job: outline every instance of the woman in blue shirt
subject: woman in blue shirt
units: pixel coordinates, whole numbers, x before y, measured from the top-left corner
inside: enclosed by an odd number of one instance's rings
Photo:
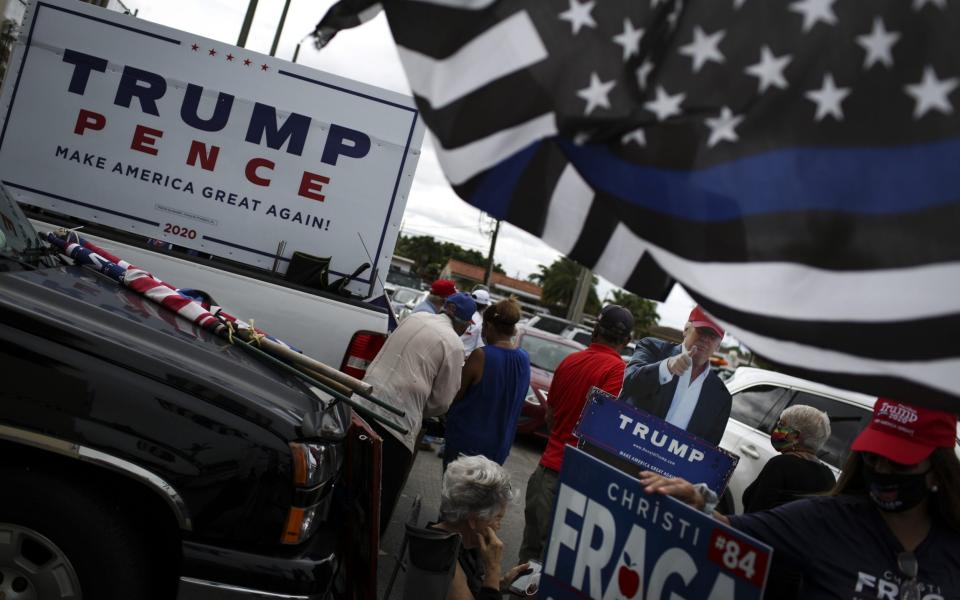
[[[516,324],[521,316],[520,305],[512,298],[490,305],[484,312],[481,334],[485,344],[471,353],[464,366],[460,388],[446,416],[445,449],[443,459],[444,468],[460,455],[482,455],[502,465],[508,456],[515,435],[517,423],[530,382],[530,362],[526,351],[516,347],[512,340],[516,332]]]

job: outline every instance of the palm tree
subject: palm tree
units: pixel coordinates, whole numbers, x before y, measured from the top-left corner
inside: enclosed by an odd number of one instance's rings
[[[635,320],[634,331],[634,336],[638,338],[643,337],[647,334],[649,328],[653,326],[657,325],[659,319],[656,303],[626,291],[618,289],[614,289],[611,293],[611,303],[626,307],[633,315]]]
[[[538,265],[539,272],[529,276],[530,280],[540,285],[542,290],[541,303],[554,314],[560,316],[565,316],[575,293],[582,266],[565,257],[560,257],[549,266]],[[591,286],[584,310],[588,313],[597,313],[601,306],[596,290],[597,279],[594,275],[591,282]]]

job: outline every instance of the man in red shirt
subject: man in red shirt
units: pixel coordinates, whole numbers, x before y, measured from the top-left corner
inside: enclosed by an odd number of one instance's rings
[[[576,445],[576,439],[572,432],[579,418],[591,388],[596,387],[616,396],[621,391],[625,365],[620,352],[631,339],[634,320],[629,310],[617,305],[607,305],[602,311],[593,332],[592,343],[587,349],[572,354],[563,360],[555,371],[548,395],[546,420],[550,430],[550,436],[538,466],[529,478],[526,493],[525,524],[519,558],[519,564],[531,559],[541,560],[548,533],[559,482],[559,472],[562,465],[563,449],[566,444]]]

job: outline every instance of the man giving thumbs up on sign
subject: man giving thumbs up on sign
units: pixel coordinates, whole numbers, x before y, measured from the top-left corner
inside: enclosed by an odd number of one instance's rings
[[[685,326],[682,345],[674,345],[655,338],[644,338],[637,344],[637,349],[626,368],[620,399],[669,422],[715,445],[720,443],[731,409],[731,397],[722,381],[710,368],[709,359],[719,346],[725,332],[698,306],[693,309]]]

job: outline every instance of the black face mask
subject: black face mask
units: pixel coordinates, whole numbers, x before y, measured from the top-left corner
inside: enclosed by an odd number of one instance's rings
[[[902,512],[910,509],[921,503],[929,494],[926,482],[927,472],[910,474],[890,473],[878,473],[868,465],[863,466],[863,477],[870,497],[877,507],[886,512]]]

